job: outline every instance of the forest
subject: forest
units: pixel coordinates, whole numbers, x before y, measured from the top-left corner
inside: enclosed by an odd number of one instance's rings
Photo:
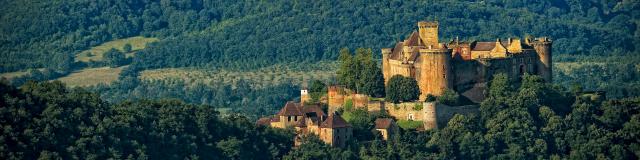
[[[39,3],[26,0],[3,1],[0,30],[0,56],[4,57],[0,62],[1,72],[66,65],[64,61],[81,51],[110,40],[141,35],[163,39],[134,58],[133,68],[139,69],[190,66],[244,69],[292,61],[315,61],[323,59],[336,59],[340,48],[370,47],[375,51],[388,46],[412,32],[418,20],[438,20],[441,25],[441,39],[445,41],[457,37],[467,40],[492,40],[514,36],[522,37],[526,35],[547,36],[555,40],[553,53],[579,55],[616,55],[627,56],[637,52],[640,34],[637,23],[640,5],[633,0],[615,1],[583,0],[505,1],[501,0],[425,1],[316,1],[310,2],[288,1],[212,1],[192,0],[170,1],[107,1],[57,0]]]
[[[161,0],[126,1],[118,0],[52,0],[48,1],[0,0],[0,74],[19,71],[27,74],[0,83],[0,124],[3,130],[0,134],[0,159],[427,159],[638,159],[640,155],[640,108],[640,11],[640,3],[635,0],[468,0],[310,1],[286,0],[255,1]],[[141,73],[148,70],[169,68],[220,69],[237,72],[254,72],[272,66],[284,64],[303,67],[323,61],[353,61],[348,65],[336,67],[338,78],[321,82],[310,79],[297,80],[329,85],[346,82],[352,88],[378,97],[396,96],[399,101],[406,99],[393,90],[375,85],[380,77],[375,64],[380,57],[380,48],[390,47],[416,29],[416,22],[421,20],[438,21],[440,25],[440,41],[445,42],[458,37],[467,41],[494,41],[498,38],[533,36],[547,36],[553,40],[554,83],[542,83],[537,76],[527,76],[521,84],[511,85],[499,76],[491,82],[489,98],[480,104],[480,115],[456,116],[443,128],[420,132],[406,130],[384,142],[372,130],[374,118],[385,116],[358,110],[351,111],[356,139],[343,149],[329,147],[315,137],[305,137],[305,144],[295,149],[291,147],[293,131],[254,127],[255,118],[273,114],[287,102],[300,97],[300,84],[283,84],[255,87],[257,82],[245,81],[193,83],[182,80],[141,80]],[[86,87],[71,87],[54,80],[84,68],[125,66],[115,82]],[[77,59],[78,54],[105,43],[133,37],[142,37],[158,39],[128,58],[115,48],[105,53],[106,61],[84,62]],[[355,73],[340,72],[350,67],[363,68],[363,72]],[[594,91],[605,91],[606,99],[589,94]],[[324,92],[326,85],[312,85],[313,90]],[[352,58],[343,53],[356,53]]]
[[[234,114],[221,115],[212,106],[188,104],[174,99],[146,100],[130,100],[114,104],[104,101],[99,95],[80,88],[69,89],[59,82],[28,82],[19,88],[7,85],[5,81],[0,84],[0,123],[4,129],[0,137],[0,158],[5,159],[125,159],[332,159],[565,159],[637,159],[640,155],[640,138],[637,132],[640,128],[640,97],[610,100],[578,92],[545,82],[539,76],[526,75],[519,86],[510,85],[505,75],[497,75],[491,82],[488,98],[480,104],[480,113],[467,116],[455,115],[445,127],[426,131],[404,130],[384,142],[373,128],[373,121],[378,117],[388,117],[388,115],[369,113],[363,110],[352,111],[353,117],[349,122],[354,126],[354,137],[346,148],[332,148],[314,136],[305,137],[301,146],[293,149],[293,129],[276,129],[256,125],[244,115]]]

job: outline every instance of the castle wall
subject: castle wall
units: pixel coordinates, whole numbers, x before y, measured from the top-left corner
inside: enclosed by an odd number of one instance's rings
[[[329,113],[333,113],[334,112],[336,108],[342,107],[345,101],[345,92],[341,87],[333,86],[329,86],[328,89],[328,105]]]
[[[499,73],[504,73],[508,75],[510,79],[514,80],[518,80],[520,77],[526,73],[529,74],[538,74],[536,69],[538,66],[538,59],[535,53],[529,52],[528,51],[520,54],[516,54],[509,58],[499,59],[493,59],[487,60],[487,76],[484,78],[488,80],[492,79],[492,75]]]
[[[425,130],[432,129],[446,126],[449,120],[456,114],[468,115],[475,114],[479,113],[479,106],[475,105],[461,106],[450,106],[438,103],[432,102],[426,102],[422,103],[418,102],[407,102],[398,104],[388,103],[385,104],[385,109],[389,114],[390,116],[394,117],[399,120],[406,120],[423,121]],[[418,110],[414,109],[416,105],[422,105],[422,109]]]
[[[539,38],[534,42],[532,43],[537,54],[539,59],[538,64],[539,68],[538,69],[538,73],[548,82],[552,82],[552,49],[551,40],[545,37],[541,37],[543,38]]]
[[[330,86],[328,90],[328,107],[329,113],[331,113],[335,112],[338,108],[342,108],[347,101],[351,101],[353,106],[351,107],[356,108],[362,108],[366,109],[368,105],[369,101],[369,96],[362,94],[352,94],[344,88],[335,86]]]
[[[384,106],[386,111],[390,114],[389,115],[394,117],[399,120],[409,120],[420,121],[424,120],[424,115],[425,115],[422,109],[420,110],[415,110],[414,108],[419,105],[423,105],[422,102],[411,102],[399,103],[395,104],[395,103],[386,102]]]
[[[420,52],[420,74],[415,77],[418,83],[419,88],[421,93],[419,98],[421,101],[425,100],[428,94],[431,94],[437,96],[441,95],[445,90],[452,87],[452,79],[451,75],[452,71],[451,64],[451,50],[447,49],[421,49]]]
[[[402,61],[394,60],[389,60],[389,64],[390,68],[388,76],[390,77],[384,79],[388,80],[389,79],[395,75],[401,75],[407,77],[412,77],[412,66],[408,64],[403,64]]]

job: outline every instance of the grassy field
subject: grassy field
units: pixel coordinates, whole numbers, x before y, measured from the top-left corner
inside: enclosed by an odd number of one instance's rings
[[[585,66],[591,66],[596,65],[603,66],[606,64],[603,62],[554,62],[553,65],[554,69],[561,72],[567,73],[571,73],[574,69],[581,68]]]
[[[28,74],[28,72],[26,71],[18,71],[16,72],[9,72],[0,74],[1,79],[2,78],[5,78],[9,80],[13,79],[14,78],[22,76]]]
[[[96,68],[89,68],[81,70],[76,71],[66,76],[56,79],[67,84],[67,86],[73,87],[76,86],[90,86],[100,84],[100,83],[109,84],[112,82],[117,80],[118,76],[122,70],[125,66],[115,68],[106,67]]]
[[[97,61],[101,61],[103,57],[103,53],[104,53],[112,48],[118,49],[118,50],[122,51],[123,46],[128,43],[132,45],[132,52],[127,53],[127,57],[131,57],[137,51],[145,48],[146,44],[157,41],[159,40],[156,38],[147,38],[140,36],[135,36],[137,37],[132,37],[124,39],[119,39],[104,43],[98,46],[93,47],[90,49],[82,52],[76,55],[76,61],[89,62],[90,60]]]
[[[143,80],[166,81],[181,80],[188,84],[194,84],[198,83],[205,84],[211,84],[214,82],[219,82],[231,84],[240,80],[245,80],[251,82],[254,87],[261,88],[285,83],[290,84],[296,84],[300,85],[309,80],[321,80],[329,83],[335,76],[335,69],[338,65],[334,62],[320,62],[320,63],[305,65],[304,69],[295,67],[302,64],[276,65],[251,71],[240,72],[218,69],[217,70],[213,69],[209,70],[205,69],[181,68],[172,68],[149,70],[141,72],[140,77]]]
[[[406,130],[414,130],[418,128],[422,128],[424,124],[423,121],[419,121],[403,120],[399,120],[397,123],[399,127],[400,127]]]

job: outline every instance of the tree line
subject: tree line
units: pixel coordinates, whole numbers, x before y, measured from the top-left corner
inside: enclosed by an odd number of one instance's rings
[[[337,150],[326,147],[313,138],[307,138],[302,146],[292,150],[285,158],[294,159],[329,159],[333,157],[347,157],[347,159],[596,159],[600,158],[611,159],[637,159],[640,155],[640,137],[636,133],[640,125],[640,97],[607,100],[571,91],[560,86],[544,82],[541,77],[534,75],[525,75],[521,84],[513,85],[505,74],[499,74],[490,82],[488,98],[480,104],[479,113],[465,116],[456,114],[444,127],[426,131],[418,131],[404,130],[384,141],[374,129],[373,121],[378,117],[385,117],[385,115],[373,114],[363,111],[355,111],[360,118],[347,120],[354,126],[354,139],[347,148]]]
[[[329,147],[314,136],[304,137],[302,145],[292,150],[293,130],[284,130],[265,127],[257,127],[247,117],[234,114],[220,115],[212,106],[187,104],[178,100],[151,100],[139,99],[113,103],[105,102],[99,95],[80,88],[69,89],[60,82],[28,82],[19,88],[0,83],[0,123],[6,128],[0,135],[3,142],[0,151],[2,159],[107,159],[111,158],[148,159],[325,159],[337,158],[358,159],[562,159],[595,159],[599,158],[620,159],[637,159],[640,155],[640,138],[636,133],[640,125],[640,99],[636,97],[609,100],[575,92],[553,84],[545,83],[541,77],[526,74],[520,84],[514,86],[504,74],[497,74],[490,83],[488,98],[479,105],[480,113],[466,116],[456,115],[445,125],[437,129],[425,131],[402,130],[385,142],[373,128],[375,118],[384,117],[389,115],[370,113],[364,110],[351,110],[352,118],[347,120],[354,126],[354,137],[346,148]]]
[[[618,3],[595,0],[528,1],[524,0],[510,1],[489,0],[479,1],[382,1],[378,2],[360,1],[323,1],[319,2],[275,1],[206,1],[196,0],[170,1],[65,1],[57,0],[38,3],[25,0],[6,2],[0,9],[4,13],[2,17],[0,44],[0,72],[23,70],[30,68],[41,68],[64,63],[64,57],[72,57],[81,51],[111,40],[141,35],[160,38],[159,44],[149,48],[134,58],[134,64],[140,69],[184,66],[221,67],[243,69],[294,61],[313,61],[337,58],[341,46],[371,46],[375,52],[380,48],[393,46],[393,42],[408,36],[416,27],[415,22],[421,20],[439,20],[441,27],[441,40],[446,41],[457,36],[469,40],[482,40],[489,41],[510,36],[548,36],[554,39],[554,52],[561,54],[602,55],[629,55],[637,52],[639,32],[635,21],[640,15],[635,12],[640,7],[631,1],[625,1]]]
[[[31,81],[18,88],[7,85],[4,82],[0,84],[0,123],[5,129],[0,135],[0,159],[7,159],[240,159],[255,158],[278,159],[290,151],[294,131],[257,127],[246,117],[234,114],[221,116],[212,106],[187,104],[181,101],[168,99],[126,101],[119,103],[108,103],[101,99],[99,95],[83,89],[69,89],[60,82],[46,82],[36,83]]]

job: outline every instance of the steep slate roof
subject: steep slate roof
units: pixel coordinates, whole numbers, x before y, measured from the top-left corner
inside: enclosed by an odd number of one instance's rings
[[[321,120],[321,117],[317,116],[316,113],[317,112],[308,112],[310,113],[305,113],[306,117],[305,120],[306,122],[306,118],[308,118],[312,121],[310,122],[314,124],[319,124]]]
[[[344,120],[340,115],[336,114],[332,114],[328,116],[328,118],[319,126],[322,128],[338,128],[351,127],[351,125]]]
[[[311,104],[313,105],[305,105],[299,106],[302,108],[302,112],[306,114],[311,113],[315,113],[315,115],[319,117],[323,116],[327,116],[325,112],[322,110],[320,106],[316,104]]]
[[[389,118],[379,118],[375,120],[375,128],[378,129],[388,129],[390,128],[392,123],[393,123],[393,119]]]
[[[290,101],[285,104],[285,106],[276,114],[279,116],[302,116],[303,114],[297,104],[293,102]]]
[[[392,53],[390,57],[390,59],[392,59],[396,60],[400,59],[402,51],[403,42],[398,42],[392,51]]]
[[[476,42],[476,43],[471,50],[476,51],[489,51],[493,49],[494,47],[495,49],[496,42]]]
[[[404,45],[407,46],[419,46],[419,40],[420,42],[419,33],[415,31],[414,31],[407,40],[406,39]]]

